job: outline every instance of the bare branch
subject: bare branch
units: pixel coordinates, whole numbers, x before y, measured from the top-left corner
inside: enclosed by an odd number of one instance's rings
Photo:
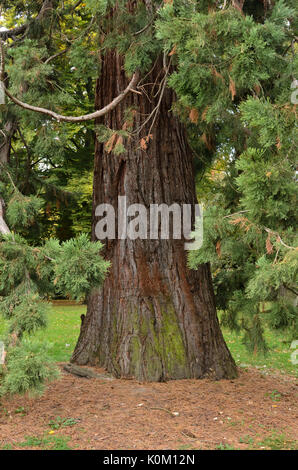
[[[5,93],[14,103],[22,108],[32,111],[47,115],[58,121],[71,122],[84,122],[89,120],[93,120],[106,114],[114,109],[125,97],[131,90],[133,90],[139,79],[139,73],[137,70],[133,75],[131,80],[129,84],[125,90],[121,93],[111,102],[103,108],[92,113],[84,115],[78,116],[69,116],[61,115],[51,110],[44,108],[31,105],[24,102],[15,97],[9,92],[5,86],[4,81],[2,84]],[[0,37],[0,74],[1,72],[0,80],[3,80],[5,70],[4,69],[4,53],[3,42]]]
[[[139,134],[139,133],[153,117],[148,133],[149,136],[156,121],[165,90],[167,82],[167,77],[170,69],[171,63],[171,59],[173,58],[170,58],[168,66],[165,66],[165,74],[160,83],[158,91],[155,95],[154,97],[155,97],[159,94],[160,95],[157,104],[152,111],[139,128],[134,131],[133,134]]]
[[[70,49],[68,48],[65,49],[51,56],[45,60],[44,64],[47,64],[52,60],[62,55],[68,51]]]
[[[92,113],[84,115],[78,116],[69,116],[61,115],[52,111],[48,109],[31,105],[23,102],[17,98],[10,94],[4,85],[4,90],[6,94],[14,103],[22,108],[32,111],[47,115],[58,121],[71,122],[83,122],[95,119],[104,115],[113,110],[126,96],[135,86],[137,84],[139,77],[139,73],[135,72],[129,84],[125,90],[121,93],[111,102],[103,108]]]
[[[264,227],[264,229],[267,233],[272,234],[276,237],[277,241],[279,242],[285,247],[289,249],[293,249],[295,250],[298,248],[291,246],[290,246],[283,242],[283,241],[280,236],[278,232],[272,230],[266,227]]]
[[[6,30],[0,31],[0,38],[4,39],[5,40],[9,38],[14,38],[14,37],[19,35],[25,33],[28,27],[28,25],[27,23],[25,24],[7,31],[4,31]]]

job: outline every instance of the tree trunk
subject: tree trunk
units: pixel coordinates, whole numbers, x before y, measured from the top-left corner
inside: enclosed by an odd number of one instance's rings
[[[203,265],[196,271],[187,269],[187,253],[184,248],[184,240],[172,239],[166,240],[116,239],[105,242],[105,255],[112,263],[109,275],[100,290],[95,290],[89,297],[87,315],[82,324],[79,339],[72,357],[72,362],[79,364],[98,364],[119,377],[134,377],[141,381],[161,381],[169,379],[201,378],[207,375],[218,379],[235,377],[237,373],[235,364],[225,343],[218,322],[209,265]],[[119,156],[109,153],[103,144],[96,142],[94,175],[93,212],[100,203],[109,203],[114,207],[117,215],[118,196],[126,196],[128,205],[138,203],[149,208],[149,204],[191,204],[193,209],[197,202],[194,183],[193,156],[187,142],[185,129],[170,110],[174,100],[173,91],[166,89],[162,99],[157,119],[151,131],[152,135],[145,150],[140,144],[140,139],[149,133],[150,121],[139,134],[125,143],[126,152]],[[145,87],[146,93],[141,96],[133,93],[101,122],[112,129],[121,129],[124,123],[125,110],[129,107],[136,109],[134,117],[134,130],[138,129],[157,104],[159,96],[154,97],[163,75],[162,61],[158,61],[145,81],[151,85]],[[101,76],[97,84],[97,108],[107,104],[127,84],[121,59],[115,52],[109,52],[103,60]],[[95,226],[99,219],[93,216],[93,239],[96,240]]]

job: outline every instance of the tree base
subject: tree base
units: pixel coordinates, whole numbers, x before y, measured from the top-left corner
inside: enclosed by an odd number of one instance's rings
[[[171,296],[165,296],[161,293],[151,296],[133,297],[123,291],[116,295],[115,290],[109,287],[109,278],[101,292],[94,292],[89,299],[88,310],[71,362],[81,365],[91,364],[104,368],[116,378],[133,378],[139,381],[164,381],[175,379],[203,378],[208,377],[216,380],[223,379],[232,379],[237,377],[237,367],[226,345],[220,329],[212,297],[203,302],[194,309],[195,296],[191,296],[192,302],[187,304],[189,297],[186,292],[181,289]],[[204,266],[200,271],[201,281],[203,271],[208,282],[208,267]],[[208,294],[203,285],[198,297],[204,293]]]

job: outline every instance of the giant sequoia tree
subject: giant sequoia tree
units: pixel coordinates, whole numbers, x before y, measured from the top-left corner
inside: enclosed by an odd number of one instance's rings
[[[60,274],[54,283],[59,288],[64,274],[70,282],[64,284],[69,293],[77,290],[76,284],[89,291],[88,309],[72,359],[79,364],[99,364],[118,376],[152,380],[210,375],[217,378],[235,376],[236,368],[222,337],[216,314],[215,303],[225,311],[224,321],[230,326],[245,329],[245,343],[255,352],[266,347],[262,335],[263,310],[259,306],[266,300],[274,301],[276,313],[271,314],[273,325],[295,325],[294,308],[283,291],[295,292],[296,241],[293,234],[295,190],[295,103],[290,96],[290,86],[295,86],[297,23],[293,1],[215,1],[176,0],[159,3],[153,0],[123,1],[88,0],[84,2],[45,0],[39,3],[18,1],[12,10],[10,0],[6,0],[3,7],[8,31],[1,31],[1,76],[8,99],[2,113],[1,143],[0,230],[5,235],[22,212],[28,222],[41,205],[32,197],[42,188],[44,224],[59,219],[64,228],[62,240],[71,236],[72,229],[65,226],[70,212],[63,203],[65,193],[55,184],[68,179],[72,171],[90,173],[92,135],[96,133],[94,169],[92,239],[96,242],[99,214],[96,209],[101,203],[112,205],[117,215],[119,196],[125,196],[127,205],[191,205],[193,222],[197,191],[207,207],[203,248],[189,256],[185,252],[183,239],[150,239],[148,219],[145,239],[116,238],[105,242],[104,255],[111,262],[108,276],[100,288],[102,262],[96,257],[92,266],[89,261],[95,246],[86,251],[86,238],[75,244],[77,261],[72,260],[73,278],[64,268],[65,257],[59,269],[58,252],[50,254]],[[10,306],[11,290],[3,280],[4,303]],[[215,275],[216,297],[214,301],[209,265],[211,261]],[[40,278],[39,259],[30,268],[34,277]],[[2,251],[4,261],[13,253],[5,241]],[[55,220],[51,214],[53,200],[57,199]],[[5,217],[3,200],[9,205]],[[86,273],[75,273],[83,265]],[[212,177],[203,177],[207,169]],[[40,243],[32,234],[30,240]],[[22,192],[30,197],[22,200]]]
[[[190,204],[194,210],[196,200],[193,152],[188,141],[186,127],[172,110],[176,100],[174,92],[167,87],[167,78],[175,68],[175,46],[171,51],[165,48],[162,40],[156,38],[155,22],[162,4],[152,1],[107,2],[90,0],[86,3],[93,13],[92,26],[97,25],[99,45],[100,73],[96,86],[96,106],[100,111],[86,116],[66,117],[54,111],[28,105],[22,101],[23,90],[16,90],[17,98],[7,90],[7,95],[21,108],[40,113],[61,121],[78,122],[96,117],[97,138],[95,144],[93,205],[93,240],[95,240],[96,208],[100,203],[111,203],[117,211],[118,196],[126,196],[128,205],[140,203],[147,207],[151,204]],[[189,270],[183,241],[172,237],[168,240],[118,239],[106,241],[105,256],[111,263],[111,269],[101,289],[94,289],[89,296],[87,313],[72,360],[80,364],[99,364],[120,377],[135,377],[141,380],[163,380],[171,378],[202,377],[209,375],[219,379],[236,376],[236,367],[222,336],[217,317],[209,265],[201,265],[198,270]],[[5,38],[25,34],[31,27],[25,26],[3,36]],[[201,6],[193,2],[185,6],[195,10]],[[210,2],[213,7],[222,8],[221,2]],[[49,10],[53,9],[53,2],[46,2]],[[66,52],[59,50],[52,57]],[[197,119],[192,113],[192,122]],[[50,34],[45,27],[44,34]],[[181,2],[176,2],[179,9]],[[208,2],[203,2],[206,9]]]
[[[218,379],[236,374],[234,364],[222,336],[217,319],[209,265],[204,265],[197,271],[190,271],[187,267],[184,241],[175,239],[163,240],[127,240],[114,239],[106,243],[106,254],[113,266],[101,289],[92,293],[89,299],[87,315],[73,357],[74,361],[81,364],[97,362],[119,376],[134,376],[142,380],[159,380],[170,378],[201,377],[212,372]],[[130,94],[124,103],[105,118],[104,124],[112,129],[122,129],[124,122],[125,109],[128,105],[135,110],[131,125],[133,136],[125,145],[125,151],[119,155],[112,155],[104,145],[96,142],[93,199],[94,209],[101,203],[110,203],[117,209],[119,195],[126,196],[128,205],[138,203],[148,206],[152,204],[196,204],[193,163],[193,155],[188,143],[185,129],[171,111],[175,97],[172,91],[165,89],[159,105],[160,95],[154,96],[158,88],[162,89],[161,81],[165,79],[161,60],[157,60],[146,80],[150,83],[143,95]],[[102,73],[97,85],[97,105],[101,107],[117,93],[117,89],[123,87],[127,80],[123,68],[123,58],[115,51],[109,51],[103,58]],[[150,121],[143,126],[144,116],[149,116],[157,107],[154,124]],[[94,225],[97,220],[94,216],[93,235],[95,240]],[[147,142],[143,147],[140,142]]]
[[[119,376],[126,377],[134,376],[141,380],[164,380],[168,378],[202,377],[208,373],[218,378],[235,376],[235,366],[222,336],[217,319],[209,265],[202,265],[198,271],[188,270],[183,240],[146,240],[113,239],[106,243],[106,255],[113,265],[103,287],[90,295],[87,314],[72,360],[80,364],[97,363]],[[140,69],[141,78],[138,84],[138,93],[132,93],[113,111],[105,116],[101,124],[112,131],[108,142],[102,143],[97,140],[95,154],[93,204],[95,209],[100,203],[110,203],[117,210],[119,196],[126,196],[128,205],[138,203],[149,208],[150,204],[191,204],[193,208],[197,202],[194,183],[193,154],[187,140],[186,129],[172,113],[175,96],[167,87],[166,81],[171,65],[171,56],[162,53],[162,45],[155,39],[152,25],[158,4],[154,2],[122,2],[107,11],[101,25],[107,35],[104,39],[101,72],[96,91],[96,107],[103,108],[127,84],[126,71]],[[129,131],[123,149],[118,150],[120,136],[115,132],[121,129]],[[93,222],[93,238],[97,220],[95,215]]]

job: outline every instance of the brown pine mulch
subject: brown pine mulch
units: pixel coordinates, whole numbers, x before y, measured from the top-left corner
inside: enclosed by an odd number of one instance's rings
[[[24,397],[16,397],[2,401],[0,409],[0,448],[7,446],[18,449],[18,444],[28,436],[62,435],[70,437],[69,446],[74,449],[103,449],[108,450],[129,449],[214,449],[224,447],[237,449],[258,448],[266,448],[266,438],[274,436],[285,441],[292,448],[298,434],[297,419],[297,383],[294,377],[275,372],[267,375],[254,368],[240,370],[239,378],[233,380],[213,381],[208,379],[198,380],[180,380],[163,383],[140,383],[134,380],[110,380],[103,378],[80,378],[66,372],[61,368],[61,378],[50,384],[42,397],[31,399]],[[59,418],[72,418],[77,423],[54,431],[48,426],[51,420]],[[105,373],[101,369],[93,368],[96,373]]]

